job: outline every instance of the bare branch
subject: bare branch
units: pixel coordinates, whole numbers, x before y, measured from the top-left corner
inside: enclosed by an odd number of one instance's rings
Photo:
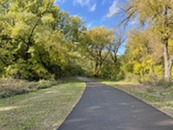
[[[119,30],[118,28],[115,34],[115,40],[114,38],[113,43],[110,47],[110,55],[113,62],[116,63],[117,61],[117,54],[120,47],[125,41],[126,39],[126,35],[125,34],[122,30],[122,29],[119,28]]]

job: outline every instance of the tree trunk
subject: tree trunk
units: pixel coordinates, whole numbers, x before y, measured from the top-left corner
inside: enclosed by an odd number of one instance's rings
[[[28,52],[30,48],[30,43],[27,43],[25,51],[24,60],[27,61],[28,61],[29,57],[30,54]]]
[[[99,69],[99,65],[97,61],[95,64],[94,77],[98,77]]]
[[[168,39],[165,39],[164,42],[164,69],[165,75],[164,73],[164,78],[166,82],[170,82],[171,81],[172,73],[171,75],[172,65],[172,58],[169,58],[168,49]]]

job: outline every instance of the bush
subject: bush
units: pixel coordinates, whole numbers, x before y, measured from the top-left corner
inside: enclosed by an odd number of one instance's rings
[[[46,69],[45,68],[42,64],[38,63],[32,64],[34,63],[30,62],[29,63],[23,60],[24,59],[19,59],[17,62],[17,63],[9,65],[6,67],[5,68],[5,72],[3,73],[3,77],[10,78],[19,79],[23,79],[32,81],[35,80],[33,81],[38,81],[40,79],[44,79],[48,80],[52,78],[53,78],[51,73]],[[55,71],[57,71],[56,69]]]
[[[22,80],[10,79],[0,79],[0,97],[3,98],[16,95],[26,93],[30,91],[29,89],[29,85],[27,81]]]
[[[0,98],[4,98],[17,95],[22,94],[24,94],[30,92],[36,91],[40,89],[43,89],[51,87],[57,84],[59,84],[63,82],[64,81],[53,81],[41,80],[37,82],[30,82],[25,80],[13,79],[0,79]]]
[[[145,75],[140,78],[140,82],[145,84],[154,85],[158,85],[161,80],[162,82],[162,77],[154,73],[150,73],[152,74]]]
[[[132,73],[126,73],[125,76],[125,81],[137,83],[140,82],[140,77],[139,76]]]

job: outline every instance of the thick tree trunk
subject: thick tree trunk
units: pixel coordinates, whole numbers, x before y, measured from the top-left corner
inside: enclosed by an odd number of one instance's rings
[[[166,82],[170,82],[171,80],[172,74],[171,76],[172,64],[172,58],[169,58],[168,49],[168,39],[165,39],[164,42],[164,69],[165,75],[164,73],[164,78]]]

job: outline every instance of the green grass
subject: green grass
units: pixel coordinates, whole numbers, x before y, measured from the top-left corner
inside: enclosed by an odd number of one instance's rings
[[[134,96],[155,107],[160,110],[173,117],[173,87],[170,86],[170,87],[158,86],[153,86],[145,85],[129,82],[122,81],[118,82],[113,81],[101,80],[100,82],[110,85]]]
[[[3,130],[52,130],[57,128],[61,124],[72,109],[77,102],[81,96],[83,92],[85,87],[85,83],[79,82],[73,82],[69,83],[66,83],[54,86],[50,88],[40,90],[35,92],[31,92],[26,94],[18,95],[13,97],[5,98],[0,99],[0,129]]]

